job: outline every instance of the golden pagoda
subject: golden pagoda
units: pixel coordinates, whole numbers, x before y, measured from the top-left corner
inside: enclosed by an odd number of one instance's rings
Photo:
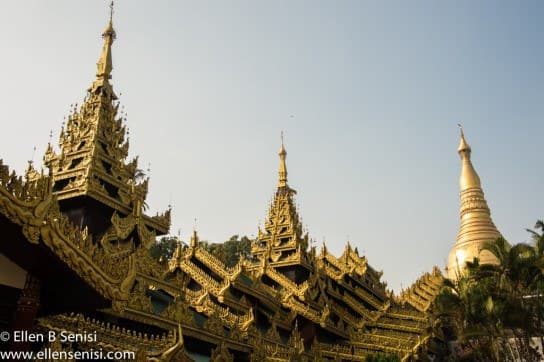
[[[466,262],[478,257],[481,264],[492,264],[497,263],[496,257],[486,250],[482,250],[484,244],[497,240],[501,235],[495,226],[491,218],[490,210],[485,199],[480,179],[471,162],[471,147],[466,141],[462,127],[460,125],[460,143],[458,150],[462,162],[460,180],[460,198],[461,202],[460,211],[461,222],[456,242],[449,254],[447,267],[446,269],[448,278],[452,279],[456,279],[463,270]]]

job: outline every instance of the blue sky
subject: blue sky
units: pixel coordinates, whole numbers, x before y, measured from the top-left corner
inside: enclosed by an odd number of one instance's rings
[[[455,242],[459,221],[458,177],[460,168],[457,123],[462,121],[496,226],[510,242],[527,241],[526,229],[543,216],[542,136],[544,132],[543,1],[506,2],[502,1],[135,1],[118,0],[113,21],[118,34],[113,51],[113,84],[128,114],[132,155],[139,155],[142,168],[152,167],[149,200],[152,212],[174,206],[172,231],[187,239],[196,219],[201,238],[220,242],[235,234],[255,235],[259,221],[263,221],[276,184],[280,130],[285,130],[290,185],[298,190],[297,203],[310,236],[320,244],[324,238],[330,250],[339,255],[348,239],[364,253],[395,290],[412,283],[420,274],[436,265],[443,267],[448,252]],[[36,145],[35,161],[40,160],[52,129],[56,142],[60,126],[72,103],[80,102],[94,77],[108,11],[107,1],[35,1],[3,2],[0,14],[0,38],[3,49],[0,66],[4,73],[0,95],[2,101],[2,135],[0,158],[22,172]]]

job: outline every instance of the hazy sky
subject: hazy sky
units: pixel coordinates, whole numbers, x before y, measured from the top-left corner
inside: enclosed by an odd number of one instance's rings
[[[152,212],[173,206],[172,231],[187,241],[195,217],[202,240],[224,241],[234,234],[256,235],[258,223],[264,219],[276,185],[280,131],[285,130],[290,185],[297,190],[300,213],[311,237],[339,255],[348,237],[397,291],[437,264],[442,268],[459,229],[459,163],[457,122],[462,122],[497,227],[511,243],[529,239],[525,229],[544,216],[543,170],[544,102],[543,1],[140,1],[117,0],[114,21],[118,36],[113,52],[113,84],[128,114],[132,155],[139,155],[144,170],[151,164],[149,202]],[[56,143],[61,124],[72,103],[80,103],[94,76],[108,14],[107,1],[3,1],[0,6],[0,41],[2,45],[1,128],[0,158],[22,172],[36,145],[35,162],[41,159],[52,129]]]

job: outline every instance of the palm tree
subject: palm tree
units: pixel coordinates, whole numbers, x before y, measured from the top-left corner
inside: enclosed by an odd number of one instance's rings
[[[538,325],[537,321],[538,313],[534,300],[528,300],[526,296],[533,296],[535,289],[535,282],[540,274],[539,270],[534,266],[535,250],[533,246],[523,243],[517,244],[511,247],[502,237],[495,242],[486,244],[483,249],[492,253],[499,261],[498,265],[481,266],[480,273],[487,273],[496,283],[496,289],[490,291],[489,300],[490,307],[496,311],[494,322],[501,325],[502,330],[500,337],[502,341],[513,341],[517,351],[525,358],[533,355],[530,345],[531,338],[537,334]],[[504,343],[504,348],[511,348],[511,343]]]
[[[544,220],[538,220],[535,225],[535,229],[540,229],[540,233],[534,230],[528,229],[527,230],[531,235],[534,244],[536,261],[536,265],[544,275]]]
[[[527,230],[531,235],[534,246],[534,267],[540,271],[533,283],[535,292],[531,298],[536,306],[535,312],[537,317],[537,324],[541,345],[544,349],[544,329],[543,325],[544,317],[544,303],[543,299],[544,295],[544,220],[538,220],[535,224],[534,230],[528,229]],[[540,233],[535,231],[539,229]]]
[[[466,271],[456,280],[446,280],[435,302],[438,316],[443,326],[450,330],[452,339],[456,338],[460,349],[454,358],[458,359],[469,358],[473,360],[498,361],[522,359],[527,361],[538,360],[540,357],[530,345],[531,338],[540,337],[544,346],[543,336],[544,306],[541,299],[544,295],[544,222],[538,221],[535,227],[543,232],[530,231],[534,243],[531,245],[522,243],[511,246],[502,238],[486,244],[483,249],[493,254],[499,260],[496,265],[481,265],[477,258],[466,264]]]
[[[498,345],[502,331],[501,324],[495,322],[497,312],[502,304],[497,297],[493,298],[492,291],[497,290],[495,278],[479,264],[480,260],[476,259],[472,262],[467,263],[466,270],[457,280],[445,280],[443,287],[436,301],[438,316],[451,338],[455,337],[457,341],[456,360],[486,360],[501,361],[501,351]]]

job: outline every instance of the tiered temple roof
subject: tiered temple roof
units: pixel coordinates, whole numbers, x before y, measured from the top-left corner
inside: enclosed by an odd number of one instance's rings
[[[114,351],[133,350],[138,352],[138,360],[187,361],[204,356],[214,361],[364,360],[367,355],[378,352],[392,353],[407,361],[427,353],[428,342],[435,337],[428,312],[443,280],[439,269],[425,275],[399,297],[394,297],[381,280],[382,273],[369,266],[367,259],[348,243],[342,255],[336,258],[324,245],[318,253],[315,247],[308,248],[308,235],[304,233],[294,200],[295,191],[287,184],[286,150],[282,138],[278,185],[264,227],[252,243],[251,255],[230,268],[203,247],[195,230],[187,247],[180,242],[169,261],[155,260],[149,252],[156,236],[165,233],[169,226],[169,212],[152,218],[143,213],[148,181],[138,182],[137,160],[126,163],[128,148],[123,118],[118,115],[119,104],[111,83],[112,59],[111,46],[116,36],[111,18],[103,34],[104,46],[98,64],[97,75],[82,106],[74,111],[61,133],[59,155],[49,145],[44,159],[51,172],[47,176],[29,168],[25,179],[12,174],[0,163],[0,225],[11,233],[10,244],[0,243],[2,253],[17,261],[29,274],[24,303],[35,298],[30,319],[28,309],[17,311],[33,322],[40,310],[36,328],[43,330],[98,330],[103,347]],[[26,252],[41,262],[33,264],[20,256]],[[80,342],[69,347],[82,350],[94,347]],[[60,350],[68,346],[55,345],[49,347]]]
[[[109,216],[113,211],[115,219],[114,226],[128,233],[134,224],[139,226],[140,232],[149,233],[150,241],[157,234],[163,234],[168,231],[170,224],[170,211],[152,218],[142,213],[148,190],[148,179],[141,180],[144,176],[139,168],[137,157],[126,163],[129,147],[129,142],[125,124],[125,116],[119,112],[119,101],[110,82],[112,69],[112,45],[116,37],[111,18],[102,35],[104,43],[97,65],[96,78],[89,89],[82,105],[74,107],[65,127],[61,130],[59,144],[61,153],[57,154],[51,144],[48,144],[43,163],[49,168],[49,174],[52,179],[54,194],[59,201],[85,198],[91,200],[81,200],[80,204],[87,205],[89,201],[94,200],[110,210],[103,212]],[[70,216],[74,221],[101,232],[100,225],[89,224],[88,216],[84,210],[71,210]]]
[[[257,241],[252,244],[251,251],[261,264],[267,265],[269,264],[275,267],[283,267],[297,265],[309,268],[308,260],[304,257],[308,244],[308,234],[303,234],[302,228],[302,224],[298,215],[293,197],[296,193],[295,189],[290,188],[287,182],[286,151],[284,147],[282,134],[282,141],[279,154],[280,158],[279,175],[278,186],[271,205],[269,211],[263,230],[259,227]],[[257,269],[257,264],[252,267]]]

